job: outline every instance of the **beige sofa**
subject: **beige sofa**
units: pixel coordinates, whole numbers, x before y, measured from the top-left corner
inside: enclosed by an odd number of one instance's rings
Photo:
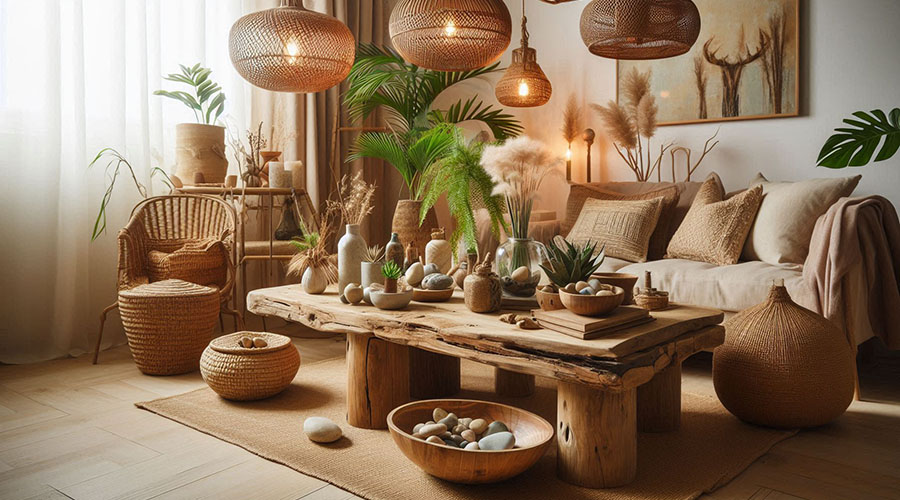
[[[759,261],[740,262],[734,265],[725,266],[680,259],[660,259],[637,263],[607,257],[601,268],[602,271],[627,273],[643,277],[645,271],[651,271],[655,288],[669,291],[672,301],[715,308],[726,311],[726,317],[762,302],[766,297],[773,282],[782,280],[795,301],[812,310],[818,310],[816,291],[804,274],[804,266],[799,264],[771,264]],[[847,335],[859,344],[874,336],[867,315],[864,271],[861,266],[845,278],[842,288],[843,299],[838,321]],[[657,190],[673,183],[648,183],[624,182],[620,183],[593,183],[589,187],[631,195]],[[558,234],[565,235],[571,226],[573,215],[560,221],[532,223],[531,233],[534,238],[545,243]],[[675,183],[680,193],[671,232],[681,223],[702,182]],[[495,249],[498,243],[491,237],[482,214],[480,218],[479,245],[482,251]]]

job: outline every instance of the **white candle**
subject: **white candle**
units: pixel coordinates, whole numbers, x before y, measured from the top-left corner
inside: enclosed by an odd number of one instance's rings
[[[285,170],[290,171],[291,180],[291,184],[294,189],[305,189],[306,183],[306,173],[304,165],[302,161],[289,161],[285,163]]]
[[[284,163],[272,161],[268,163],[270,187],[277,188],[285,188],[290,187],[290,178],[286,173]]]

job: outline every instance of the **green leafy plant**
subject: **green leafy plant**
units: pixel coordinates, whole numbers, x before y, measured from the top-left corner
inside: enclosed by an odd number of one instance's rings
[[[392,260],[388,260],[382,267],[381,271],[383,276],[387,279],[392,280],[396,280],[400,278],[403,274],[402,269]]]
[[[198,123],[207,124],[215,124],[224,109],[224,105],[226,98],[220,86],[209,78],[212,69],[201,67],[199,62],[191,68],[179,64],[182,73],[169,74],[164,80],[185,84],[193,88],[193,95],[183,91],[156,90],[153,94],[177,100],[183,103],[192,110]]]
[[[119,175],[126,171],[130,175],[139,194],[144,198],[148,197],[147,189],[138,179],[133,167],[123,155],[113,148],[102,148],[88,165],[89,169],[103,159],[108,160],[105,169],[105,173],[107,180],[106,189],[102,198],[99,212],[94,222],[91,241],[96,240],[106,229],[106,222],[107,208],[110,202]],[[174,186],[166,173],[159,166],[151,169],[151,179],[159,173],[162,177],[162,182],[172,191]]]
[[[467,72],[443,72],[424,69],[408,63],[392,49],[363,44],[357,49],[357,58],[348,78],[349,87],[344,99],[351,119],[357,121],[364,119],[379,109],[385,112],[389,132],[366,132],[359,135],[347,162],[362,158],[374,158],[383,160],[394,166],[402,176],[411,196],[416,197],[424,169],[448,152],[455,141],[449,127],[437,127],[442,124],[455,124],[467,121],[480,121],[489,127],[497,140],[521,134],[523,127],[513,116],[482,102],[476,97],[457,101],[444,110],[433,109],[434,101],[444,90],[461,82],[496,71],[498,64]]]
[[[602,264],[605,258],[605,252],[603,246],[595,257],[596,244],[589,241],[580,247],[561,238],[557,238],[565,244],[559,245],[557,240],[552,240],[548,246],[549,258],[549,267],[542,264],[540,266],[554,285],[562,289],[569,284],[587,280]]]
[[[835,129],[836,134],[832,135],[823,146],[818,157],[818,165],[836,169],[863,166],[871,161],[880,143],[882,147],[873,161],[877,162],[887,160],[893,156],[900,148],[900,108],[894,108],[888,116],[883,110],[873,110],[868,113],[859,110],[853,114],[858,120],[848,118],[842,121],[852,127],[843,127]]]
[[[476,140],[467,142],[459,129],[454,127],[453,134],[453,143],[445,156],[425,168],[416,198],[421,199],[420,225],[428,213],[442,195],[446,194],[450,213],[457,222],[456,227],[450,237],[451,248],[456,248],[459,239],[463,237],[468,253],[477,253],[477,232],[474,210],[478,208],[485,208],[490,216],[491,229],[495,237],[499,239],[501,226],[507,230],[507,225],[503,216],[504,196],[493,194],[495,184],[480,162],[485,144]]]

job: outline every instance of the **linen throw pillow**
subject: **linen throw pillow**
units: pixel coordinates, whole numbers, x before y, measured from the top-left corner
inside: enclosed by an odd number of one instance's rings
[[[675,209],[679,201],[680,191],[677,186],[672,185],[642,193],[627,194],[606,190],[595,186],[572,184],[567,202],[566,217],[563,222],[561,234],[566,235],[570,232],[582,210],[586,201],[590,199],[632,201],[662,198],[659,217],[655,228],[650,238],[647,255],[648,260],[658,260],[664,256],[668,240],[674,231],[673,224],[675,216]]]
[[[762,195],[762,188],[757,186],[726,200],[724,189],[711,178],[702,185],[681,225],[674,234],[668,246],[667,257],[707,262],[717,265],[729,265],[737,263],[746,238],[758,210]]]
[[[589,199],[585,201],[582,211],[566,239],[574,244],[582,245],[590,241],[599,243],[598,249],[604,245],[605,255],[633,262],[645,262],[647,258],[648,246],[660,214],[663,198],[658,197],[650,200],[637,200],[633,201]]]
[[[809,244],[816,221],[835,203],[841,198],[850,196],[861,179],[860,175],[849,177],[826,179],[813,179],[796,182],[770,182],[760,173],[751,181],[750,186],[762,186],[763,197],[755,222],[752,226],[743,250],[742,258],[749,261],[758,260],[771,264],[790,263],[803,264],[809,252]]]

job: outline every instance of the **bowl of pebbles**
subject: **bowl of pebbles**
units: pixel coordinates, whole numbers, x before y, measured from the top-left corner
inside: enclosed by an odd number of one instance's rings
[[[409,459],[427,473],[448,481],[466,484],[481,484],[502,481],[520,474],[536,463],[545,452],[554,434],[554,427],[543,418],[525,410],[502,404],[484,401],[455,399],[417,401],[397,407],[388,415],[387,423],[394,442]]]
[[[593,279],[589,282],[572,283],[559,291],[560,299],[563,305],[572,312],[578,315],[594,317],[609,314],[624,303],[625,293],[623,288],[617,286],[600,283],[598,279]]]

